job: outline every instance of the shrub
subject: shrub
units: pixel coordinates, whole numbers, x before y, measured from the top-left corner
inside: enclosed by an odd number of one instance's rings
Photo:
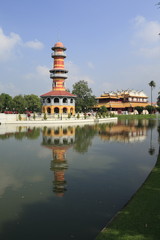
[[[44,120],[47,120],[47,117],[45,112],[44,115]]]

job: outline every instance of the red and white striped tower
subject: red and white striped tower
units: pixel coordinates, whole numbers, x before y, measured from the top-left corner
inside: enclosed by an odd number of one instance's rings
[[[76,95],[73,94],[67,91],[66,90],[65,85],[65,81],[67,78],[67,71],[64,66],[64,60],[66,56],[64,52],[66,49],[62,43],[61,42],[57,42],[51,49],[53,50],[52,56],[53,60],[53,69],[50,70],[50,77],[53,81],[52,82],[52,91],[46,93],[42,95],[41,96],[43,105],[42,107],[42,111],[43,113],[52,114],[69,114],[74,115],[75,113],[75,101]]]

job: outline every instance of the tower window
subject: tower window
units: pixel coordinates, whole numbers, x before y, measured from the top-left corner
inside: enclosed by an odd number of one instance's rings
[[[73,103],[73,99],[71,97],[70,102],[71,103]]]
[[[54,98],[54,103],[59,103],[59,98]]]
[[[67,103],[67,98],[63,98],[63,103]]]
[[[47,103],[51,103],[51,99],[49,98],[47,98]]]

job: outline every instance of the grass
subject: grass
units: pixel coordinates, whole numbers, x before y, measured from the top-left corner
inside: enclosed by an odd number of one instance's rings
[[[139,115],[117,115],[118,119],[153,119],[157,118],[157,115],[155,114],[147,114],[145,115],[141,114]],[[160,118],[160,114],[158,114],[158,118]]]
[[[160,150],[159,153],[156,165],[149,176],[146,181],[129,202],[117,215],[108,225],[107,227],[103,229],[101,233],[97,236],[96,240],[160,240]]]

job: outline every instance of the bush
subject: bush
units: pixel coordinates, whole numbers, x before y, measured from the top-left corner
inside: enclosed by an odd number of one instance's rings
[[[141,114],[143,112],[144,108],[143,106],[136,106],[135,108],[138,112],[138,114]]]
[[[21,122],[22,118],[20,114],[19,115],[18,117]]]
[[[44,114],[44,118],[43,116],[44,120],[47,120],[47,117],[45,112]]]
[[[156,108],[150,105],[147,105],[145,108],[149,113],[150,114],[154,113],[156,109],[154,109]]]

